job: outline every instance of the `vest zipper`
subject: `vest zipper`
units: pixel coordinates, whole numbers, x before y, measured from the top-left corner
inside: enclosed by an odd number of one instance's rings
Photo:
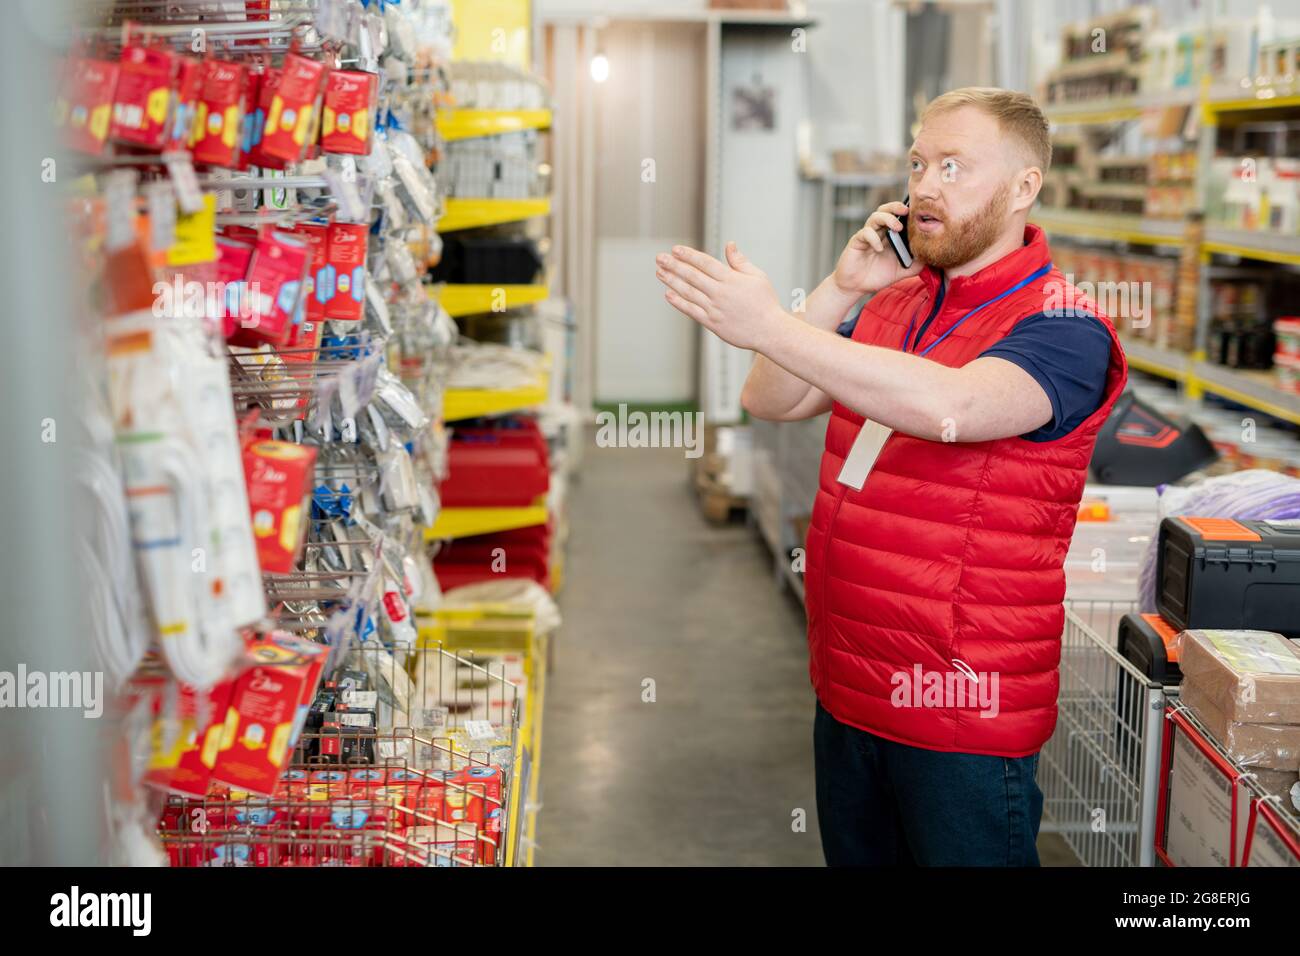
[[[919,330],[914,343],[908,348],[908,343],[905,343],[905,351],[915,352],[919,347],[925,333],[931,325],[942,307],[945,291],[944,285],[942,279],[934,306],[929,315]]]

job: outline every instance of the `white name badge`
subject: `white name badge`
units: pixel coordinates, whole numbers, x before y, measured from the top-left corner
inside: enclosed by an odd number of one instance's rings
[[[861,428],[845,460],[837,479],[841,483],[849,486],[856,490],[861,490],[884,445],[892,433],[891,428],[867,419]]]

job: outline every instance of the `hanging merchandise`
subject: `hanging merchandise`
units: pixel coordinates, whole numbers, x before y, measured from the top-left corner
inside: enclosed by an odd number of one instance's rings
[[[286,573],[293,571],[300,557],[306,530],[307,510],[316,451],[312,447],[277,441],[256,441],[245,449],[243,459],[252,519],[253,534],[257,542],[258,557],[263,572]]]
[[[327,229],[326,256],[327,262],[320,285],[323,294],[331,288],[334,292],[324,302],[324,315],[333,320],[355,321],[360,319],[365,292],[365,268],[368,228],[365,224],[332,222]]]
[[[173,98],[172,89],[177,69],[177,57],[166,48],[145,46],[138,42],[124,46],[121,54],[118,80],[113,104],[110,138],[123,144],[158,151],[164,147]]]
[[[253,317],[240,323],[230,341],[234,344],[254,346],[262,342],[277,345],[285,344],[301,301],[310,251],[304,240],[289,233],[272,230],[260,238],[251,255],[245,285],[253,306]]]
[[[195,58],[180,56],[176,58],[176,69],[168,130],[163,145],[163,151],[169,153],[189,150],[193,142],[199,102],[204,82],[203,64]]]
[[[62,90],[56,106],[56,122],[65,129],[65,141],[71,149],[91,155],[100,155],[108,138],[119,71],[119,63],[87,57],[71,57],[67,65]]]
[[[327,78],[323,109],[323,121],[320,143],[323,152],[366,156],[371,150],[372,116],[375,109],[378,87],[378,77],[373,73],[335,69]]]
[[[326,68],[322,64],[295,53],[289,53],[273,87],[268,83],[263,85],[262,101],[267,104],[265,124],[259,148],[260,154],[270,165],[281,168],[288,163],[300,162],[305,156]]]
[[[195,162],[219,166],[234,167],[238,155],[245,111],[248,81],[245,67],[241,64],[216,60],[206,60],[203,65],[202,84],[194,122],[193,155]]]
[[[449,431],[439,418],[458,328],[431,296],[425,266],[440,212],[439,185],[425,162],[438,143],[432,108],[447,97],[438,51],[451,49],[440,5],[323,0],[277,19],[278,6],[204,15],[204,58],[189,58],[190,19],[169,7],[130,7],[131,21],[109,0],[104,22],[66,63],[59,111],[65,136],[80,152],[111,155],[87,178],[94,196],[80,205],[90,280],[82,292],[103,326],[104,434],[79,475],[90,513],[80,555],[96,616],[90,639],[122,697],[126,779],[110,818],[123,854],[177,865],[504,865],[517,859],[509,805],[524,806],[518,777],[526,675],[515,654],[491,668],[443,649],[414,609],[438,598],[425,533],[440,517],[436,484],[448,475]]]

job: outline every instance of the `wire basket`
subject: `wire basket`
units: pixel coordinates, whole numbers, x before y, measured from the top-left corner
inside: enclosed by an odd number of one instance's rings
[[[1153,866],[1161,739],[1165,691],[1117,653],[1115,637],[1121,617],[1137,608],[1132,601],[1068,601],[1062,641],[1057,727],[1041,752],[1038,783],[1044,795],[1043,832],[1059,833],[1083,863],[1089,866]]]
[[[352,650],[331,678],[341,688],[351,679],[372,689],[376,697],[363,722],[309,723],[295,744],[290,761],[273,794],[254,794],[214,785],[204,797],[167,796],[156,829],[171,865],[184,867],[383,866],[500,866],[514,863],[513,847],[507,846],[520,803],[516,791],[521,703],[519,689],[505,677],[504,665],[454,654],[436,646],[418,647],[365,644]]]

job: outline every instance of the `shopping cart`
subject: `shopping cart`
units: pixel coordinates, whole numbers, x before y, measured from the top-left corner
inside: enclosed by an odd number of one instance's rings
[[[1061,653],[1058,723],[1054,734],[1041,751],[1037,781],[1044,795],[1042,831],[1060,834],[1085,866],[1152,866],[1165,691],[1116,652],[1116,635],[1121,616],[1136,609],[1135,601],[1106,601],[1067,601]]]

